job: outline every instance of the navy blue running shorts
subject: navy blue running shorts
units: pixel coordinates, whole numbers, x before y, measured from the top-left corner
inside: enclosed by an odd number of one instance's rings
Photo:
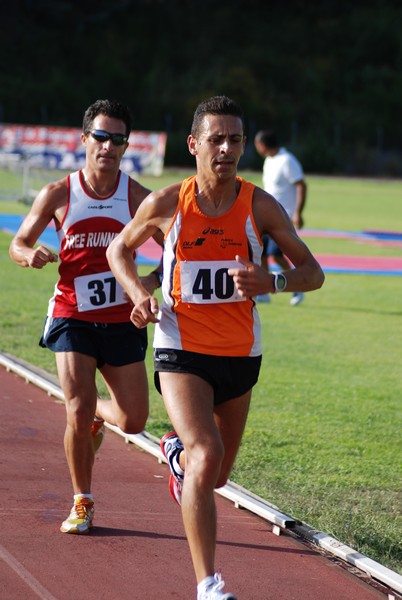
[[[260,370],[262,357],[237,357],[208,355],[180,350],[159,348],[154,350],[154,380],[157,390],[161,393],[159,378],[159,372],[190,373],[195,374],[209,383],[214,391],[214,401],[216,405],[243,395],[257,383]]]
[[[113,366],[122,366],[144,360],[148,343],[146,329],[137,329],[130,321],[121,323],[100,323],[88,322],[70,318],[58,318],[46,317],[43,332],[39,345],[55,352],[77,352],[94,357],[97,362],[97,367],[101,368],[106,364]]]

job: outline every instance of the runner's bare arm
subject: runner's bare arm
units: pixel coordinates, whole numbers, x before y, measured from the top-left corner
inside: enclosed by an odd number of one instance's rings
[[[162,232],[158,228],[152,236],[154,240],[161,248],[161,258],[159,263],[157,267],[147,275],[141,277],[141,282],[147,291],[151,294],[160,287],[159,279],[157,275],[156,277],[154,272],[162,274],[163,268],[163,256],[162,254],[164,242],[164,236]],[[146,188],[140,187],[139,191],[137,186],[133,189],[137,189],[140,202],[137,206],[133,212],[134,215],[138,208],[139,204],[152,192]]]
[[[13,261],[20,266],[40,269],[50,262],[56,262],[58,258],[57,254],[43,245],[35,246],[40,236],[48,225],[52,220],[61,221],[66,206],[68,193],[66,179],[57,182],[49,184],[42,189],[34,201],[30,210],[10,244],[9,253]]]
[[[148,239],[159,231],[165,234],[176,209],[180,184],[176,184],[160,191],[151,193],[140,205],[134,217],[108,247],[107,256],[112,271],[130,299],[134,306],[131,316],[132,322],[138,327],[144,327],[150,322],[157,322],[158,302],[147,290],[142,283],[132,256],[134,251]]]
[[[320,266],[303,241],[299,238],[294,227],[285,211],[274,198],[259,188],[256,188],[253,201],[253,212],[256,225],[260,235],[267,234],[274,240],[296,268],[286,272],[286,291],[290,292],[299,291],[310,291],[320,288],[324,281],[324,275]],[[245,257],[236,257],[242,268],[229,270],[229,274],[233,276],[240,295],[249,297],[265,293],[271,293],[275,291],[274,284],[274,275],[251,262]]]

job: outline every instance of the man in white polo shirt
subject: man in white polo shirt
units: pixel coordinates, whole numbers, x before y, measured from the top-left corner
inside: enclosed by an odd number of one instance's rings
[[[279,145],[277,136],[274,131],[264,130],[258,132],[255,138],[255,147],[258,153],[264,158],[263,173],[263,184],[265,191],[273,195],[286,211],[297,230],[303,227],[302,211],[305,205],[307,188],[302,167],[300,163],[295,156]],[[274,241],[264,236],[264,245],[262,265],[268,269],[268,260],[270,256],[284,271],[292,268],[288,260]],[[300,304],[304,298],[304,294],[300,292],[294,292],[289,303],[294,306]],[[260,302],[270,302],[270,296],[266,294],[256,298]]]

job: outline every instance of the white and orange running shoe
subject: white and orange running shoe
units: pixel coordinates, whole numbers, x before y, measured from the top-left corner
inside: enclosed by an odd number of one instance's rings
[[[83,497],[77,497],[75,500],[69,516],[61,525],[60,530],[62,533],[81,534],[88,534],[91,527],[94,515],[94,503],[91,499]]]

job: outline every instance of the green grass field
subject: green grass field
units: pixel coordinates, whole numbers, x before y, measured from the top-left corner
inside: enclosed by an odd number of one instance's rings
[[[241,449],[231,479],[278,506],[282,510],[318,529],[323,530],[387,566],[401,573],[401,402],[402,394],[401,277],[385,276],[327,274],[323,289],[308,295],[305,302],[297,308],[289,307],[289,295],[275,296],[269,305],[258,305],[263,328],[264,354],[260,380],[254,391],[251,410]],[[307,177],[309,192],[305,215],[306,227],[358,231],[369,229],[402,231],[402,182],[314,177]],[[11,235],[0,232],[0,260],[3,285],[0,290],[1,350],[16,355],[55,374],[54,356],[37,345],[50,295],[57,277],[56,267],[52,264],[42,271],[18,268],[7,256]],[[401,249],[367,245],[353,240],[317,238],[305,239],[316,253],[361,254],[372,256],[400,256]],[[160,437],[170,426],[160,397],[151,384],[151,407],[147,430]],[[182,178],[188,173],[172,172],[159,179],[140,179],[154,190]],[[0,212],[25,213],[26,205],[2,201]],[[240,173],[259,185],[259,173]],[[147,359],[148,372],[152,375],[152,355],[149,351]]]

